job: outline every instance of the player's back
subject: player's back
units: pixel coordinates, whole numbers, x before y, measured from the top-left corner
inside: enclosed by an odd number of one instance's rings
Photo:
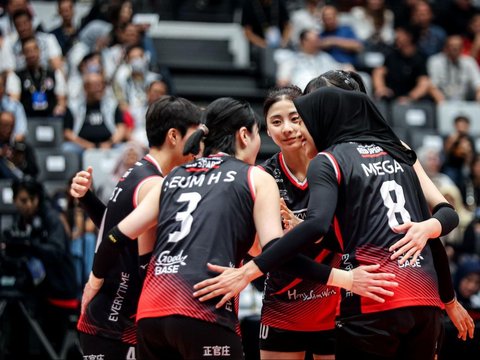
[[[103,336],[132,344],[136,344],[136,328],[133,317],[136,312],[137,304],[142,284],[138,270],[138,248],[137,241],[131,241],[122,250],[118,260],[106,275],[104,283],[98,294],[93,298],[86,310],[79,320],[78,329],[88,334]],[[155,177],[158,178],[162,176],[161,170],[157,162],[149,155],[147,155],[122,175],[112,193],[102,220],[102,225],[98,235],[99,239],[134,210],[138,203],[138,191],[143,183]]]
[[[217,323],[233,328],[237,327],[235,305],[229,301],[222,309],[215,309],[216,299],[202,304],[192,296],[194,284],[214,275],[207,268],[207,263],[233,267],[238,266],[246,253],[253,243],[255,232],[253,217],[254,194],[251,173],[253,167],[227,155],[219,155],[202,158],[174,169],[165,179],[161,195],[157,234],[157,239],[139,304],[138,318],[164,316],[177,314]]]
[[[392,298],[387,298],[385,304],[380,304],[366,298],[361,298],[349,292],[343,297],[341,311],[343,315],[378,311],[407,306],[426,305],[440,306],[438,295],[438,283],[429,246],[423,250],[419,259],[414,263],[407,262],[401,266],[397,260],[391,261],[389,247],[402,238],[403,234],[398,234],[392,230],[398,225],[409,222],[419,222],[428,219],[428,208],[413,167],[397,161],[377,145],[362,145],[354,143],[345,143],[333,146],[317,156],[327,156],[336,169],[339,182],[339,195],[335,221],[337,225],[337,236],[344,249],[341,268],[349,269],[364,264],[381,264],[379,271],[395,273],[399,286],[394,291],[396,295]]]

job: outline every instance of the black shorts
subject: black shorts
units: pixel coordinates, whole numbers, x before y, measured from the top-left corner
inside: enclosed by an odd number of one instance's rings
[[[157,318],[144,318],[138,321],[138,348],[139,358],[143,360],[158,359],[199,359],[203,358],[208,359],[243,359],[244,357],[241,339],[235,332],[221,325],[183,316],[175,315]]]
[[[438,307],[419,306],[401,308],[387,311],[365,314],[339,319],[336,326],[336,360],[357,358],[373,360],[395,360],[399,359],[420,360],[429,360],[434,358],[440,337],[443,331],[442,312]]]
[[[93,359],[116,360],[137,360],[135,345],[124,343],[120,341],[98,336],[90,335],[79,331],[80,344],[83,355],[83,359]]]
[[[285,330],[261,324],[260,323],[259,343],[260,349],[265,351],[286,352],[297,352],[306,351],[318,355],[331,355],[335,353],[335,330],[315,331],[310,332],[304,331],[297,331]]]

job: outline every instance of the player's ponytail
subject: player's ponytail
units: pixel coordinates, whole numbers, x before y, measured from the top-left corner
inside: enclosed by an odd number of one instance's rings
[[[209,131],[207,126],[205,124],[201,124],[197,130],[188,138],[185,144],[183,151],[183,155],[184,155],[192,154],[197,156],[200,151],[201,146],[200,146],[203,139],[207,136]]]

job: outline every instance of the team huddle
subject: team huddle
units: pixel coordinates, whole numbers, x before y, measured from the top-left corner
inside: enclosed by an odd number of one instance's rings
[[[303,359],[308,351],[316,359],[345,359],[355,357],[374,359],[434,359],[442,330],[442,314],[444,309],[463,339],[473,336],[474,322],[455,298],[446,252],[439,238],[455,229],[459,216],[426,175],[412,150],[397,137],[366,93],[361,79],[354,72],[330,71],[312,80],[303,92],[294,86],[272,89],[264,101],[264,114],[267,132],[281,150],[262,164],[255,165],[260,146],[260,122],[247,102],[222,97],[202,110],[184,98],[165,96],[151,105],[146,113],[146,130],[150,152],[121,177],[106,206],[91,191],[93,168],[78,172],[70,188],[100,230],[91,276],[85,287],[78,327],[84,359],[155,359],[244,358],[237,310],[239,293],[254,279],[266,275],[259,341],[261,359]]]

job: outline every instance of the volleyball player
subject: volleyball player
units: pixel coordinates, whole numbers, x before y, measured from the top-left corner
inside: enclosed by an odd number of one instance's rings
[[[474,330],[471,317],[461,304],[457,300],[453,288],[449,265],[446,253],[442,243],[435,235],[436,230],[427,222],[416,223],[410,222],[396,227],[395,231],[406,235],[388,249],[393,252],[392,260],[399,258],[399,264],[412,263],[416,262],[427,242],[434,256],[434,265],[439,277],[440,297],[444,305],[447,314],[459,332],[457,336],[465,341],[468,335],[472,339]],[[304,95],[323,87],[332,86],[351,91],[359,91],[366,94],[366,88],[360,75],[352,71],[336,70],[330,70],[311,80],[307,85],[304,91]],[[425,172],[418,159],[413,166],[419,179],[424,195],[431,210],[450,205]],[[290,213],[284,212],[284,218],[288,217]]]
[[[237,267],[252,245],[256,232],[262,244],[282,235],[279,204],[280,200],[278,189],[272,177],[254,165],[260,145],[258,122],[250,106],[246,103],[229,98],[220,98],[211,103],[205,111],[205,123],[188,141],[185,151],[197,154],[203,137],[204,157],[178,167],[167,176],[162,185],[157,185],[135,211],[113,228],[100,244],[94,264],[94,273],[107,269],[115,262],[116,254],[134,238],[152,227],[156,227],[156,237],[148,235],[150,243],[154,248],[139,302],[137,315],[139,343],[139,354],[142,359],[161,359],[176,353],[178,357],[190,359],[203,358],[244,358],[239,334],[235,300],[225,302],[222,307],[217,307],[214,300],[204,303],[198,302],[191,293],[192,284],[212,275],[205,264],[209,262],[217,262],[229,267]],[[355,272],[359,292],[368,294],[372,291],[387,296],[392,293],[382,288],[397,285],[388,280],[392,278],[391,274],[371,273],[377,267],[364,267]],[[332,270],[336,274],[344,274],[343,270]],[[373,284],[381,288],[370,289]]]
[[[313,354],[315,359],[333,359],[335,351],[335,339],[334,335],[336,306],[340,298],[340,289],[331,287],[315,282],[301,280],[290,274],[283,271],[269,272],[266,278],[259,335],[261,359],[304,359],[307,351]],[[295,86],[272,89],[267,96],[264,103],[264,113],[268,134],[281,150],[259,166],[275,178],[282,200],[282,212],[288,211],[296,218],[305,219],[309,196],[308,183],[306,176],[309,160],[303,149],[299,129],[301,120],[292,101],[302,95],[301,89]],[[316,260],[338,267],[340,262],[340,256],[330,250],[325,249],[323,244],[311,244],[303,253]]]
[[[336,359],[357,357],[375,359],[411,358],[416,359],[433,359],[441,326],[440,317],[441,302],[438,296],[438,284],[430,248],[426,247],[415,264],[392,261],[389,248],[403,236],[392,230],[401,223],[428,222],[437,228],[437,236],[447,233],[455,226],[459,218],[446,207],[442,207],[431,216],[419,182],[413,168],[416,158],[413,152],[406,149],[380,115],[370,99],[364,94],[332,88],[323,88],[293,101],[303,121],[301,129],[307,154],[311,159],[307,175],[309,180],[310,196],[306,219],[254,259],[239,269],[229,269],[210,265],[211,270],[224,271],[221,275],[213,279],[208,279],[196,285],[196,295],[203,301],[225,294],[217,306],[221,306],[254,278],[275,268],[292,257],[305,245],[313,243],[326,234],[330,224],[334,221],[337,237],[344,251],[341,266],[345,269],[351,269],[363,264],[379,263],[381,270],[395,272],[400,283],[393,296],[380,303],[354,295],[350,292],[342,292],[337,338]]]
[[[182,154],[185,141],[196,129],[199,124],[201,115],[200,109],[186,99],[166,95],[151,105],[146,115],[146,132],[150,147],[148,154],[123,174],[113,191],[106,207],[91,192],[87,192],[91,184],[91,170],[79,172],[72,183],[71,193],[86,205],[88,212],[100,228],[99,239],[104,235],[104,229],[109,229],[116,225],[144,200],[149,190],[163,178],[174,167],[192,158]],[[80,340],[84,358],[118,359],[135,359],[136,329],[134,318],[142,284],[142,280],[139,273],[139,264],[149,260],[150,254],[142,254],[139,260],[137,241],[131,241],[122,251],[117,262],[100,273],[94,270],[87,283],[83,294],[81,315],[77,326],[80,333]]]

